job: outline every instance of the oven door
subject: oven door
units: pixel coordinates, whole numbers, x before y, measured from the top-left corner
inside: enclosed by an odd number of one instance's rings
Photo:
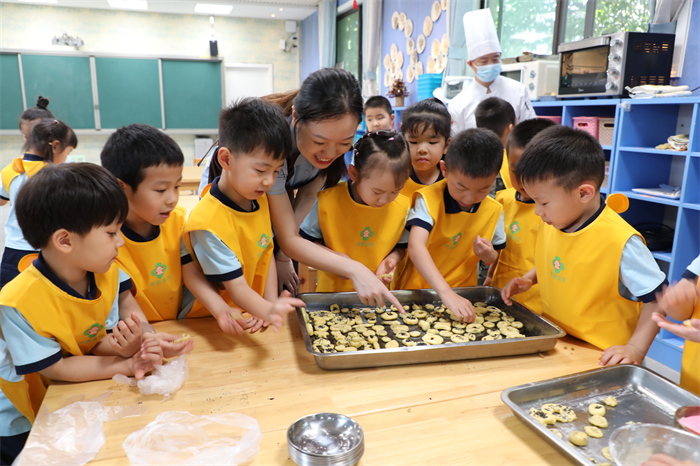
[[[610,49],[610,36],[602,36],[559,45],[558,51],[560,56],[560,70],[558,90],[558,96],[591,95],[606,95],[606,85],[608,78],[608,68]]]

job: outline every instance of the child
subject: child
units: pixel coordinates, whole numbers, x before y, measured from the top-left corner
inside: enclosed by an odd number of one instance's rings
[[[393,130],[394,127],[395,115],[390,103],[385,97],[377,95],[369,98],[364,105],[364,115],[367,132],[374,132],[384,130]]]
[[[684,347],[681,372],[681,386],[688,390],[700,395],[700,285],[698,281],[698,275],[700,275],[700,257],[697,257],[685,271],[680,282],[670,287],[665,289],[658,302],[661,313],[653,313],[652,318],[658,326],[671,332],[686,340]],[[682,325],[677,324],[665,319],[662,313],[679,321],[684,321]]]
[[[29,138],[25,144],[28,149],[22,158],[14,159],[12,163],[4,168],[1,173],[2,183],[0,190],[0,206],[8,202],[13,204],[21,187],[40,170],[50,163],[57,164],[65,162],[69,154],[77,145],[77,137],[71,128],[63,122],[53,119],[42,119],[32,127]],[[14,205],[9,213],[5,228],[5,247],[0,268],[0,288],[19,274],[22,260],[25,256],[32,255],[24,262],[28,263],[35,258],[36,252],[24,238],[17,222]]]
[[[444,104],[436,98],[429,98],[411,105],[403,112],[401,130],[402,134],[409,144],[411,155],[412,170],[410,176],[401,192],[405,196],[412,200],[413,193],[426,186],[431,185],[443,179],[443,173],[438,165],[445,154],[450,143],[451,117]]]
[[[132,320],[131,332],[123,332],[120,345],[115,345],[112,337],[107,337],[107,330],[116,329],[120,308],[133,308],[135,303],[129,291],[131,281],[115,262],[118,248],[124,243],[118,229],[128,212],[127,200],[114,177],[98,165],[79,163],[47,167],[27,181],[16,200],[15,207],[19,224],[32,248],[41,250],[37,259],[0,291],[0,407],[0,431],[3,463],[20,453],[45,393],[45,379],[75,382],[106,379],[118,374],[141,377],[162,360],[162,349],[153,337],[142,342],[138,320]]]
[[[510,103],[498,97],[490,97],[479,103],[475,110],[475,120],[477,128],[484,128],[492,130],[502,141],[504,148],[508,147],[507,146],[508,135],[516,124],[516,117],[514,109]],[[510,176],[508,161],[505,148],[503,158],[503,163],[495,184],[493,194],[504,189],[513,187]]]
[[[550,120],[544,119],[531,119],[520,123],[510,132],[507,142],[507,156],[511,180],[513,187],[498,192],[495,199],[502,204],[504,209],[504,221],[507,236],[506,247],[501,253],[498,261],[490,266],[487,279],[483,284],[501,288],[513,278],[522,276],[534,267],[534,255],[537,232],[541,221],[535,213],[535,203],[525,192],[514,173],[516,164],[529,141],[539,132],[555,124]],[[542,310],[538,286],[534,284],[531,289],[519,296],[518,301],[534,312],[541,314]]]
[[[391,283],[397,265],[404,258],[408,240],[408,232],[404,229],[411,201],[400,193],[409,175],[411,168],[411,159],[407,143],[400,134],[392,131],[367,132],[355,145],[354,161],[349,168],[350,181],[321,191],[310,212],[300,227],[300,236],[314,242],[320,242],[332,250],[350,257],[374,271],[387,284]],[[354,291],[352,282],[330,273],[318,270],[317,292],[331,292]]]
[[[298,306],[304,306],[303,301],[290,298],[286,291],[278,298],[277,290],[275,261],[271,260],[273,252],[271,222],[266,193],[272,186],[278,173],[291,149],[291,129],[278,107],[258,99],[247,98],[222,111],[219,118],[219,144],[218,159],[223,170],[221,176],[214,180],[209,191],[191,212],[186,224],[183,238],[190,256],[196,264],[187,262],[183,267],[184,282],[197,299],[190,316],[207,315],[207,310],[216,318],[222,330],[227,333],[241,333],[252,325],[253,331],[271,323],[274,330],[282,326],[284,315]],[[200,267],[207,280],[201,280],[192,274],[192,267]],[[243,321],[238,308],[249,313],[259,319]],[[211,283],[222,284],[223,289],[217,290]]]
[[[599,190],[604,177],[605,161],[604,153],[598,141],[588,133],[561,126],[554,126],[538,134],[527,146],[516,166],[516,174],[527,193],[535,202],[535,212],[546,223],[539,230],[536,242],[535,267],[521,278],[514,278],[501,290],[504,301],[510,305],[510,297],[528,290],[534,283],[539,283],[543,314],[555,322],[571,335],[604,349],[600,364],[641,363],[658,329],[651,319],[651,314],[657,307],[655,296],[666,280],[640,235],[602,200]]]
[[[473,321],[476,315],[470,302],[453,291],[451,287],[475,286],[477,281],[477,264],[480,258],[488,265],[496,261],[500,250],[505,247],[502,206],[488,195],[500,168],[503,149],[502,144],[495,134],[485,129],[469,129],[457,135],[450,144],[444,161],[440,161],[440,167],[445,179],[422,189],[416,193],[407,225],[410,229],[408,252],[409,260],[398,282],[398,289],[416,289],[432,287],[439,295],[443,302],[460,320]],[[473,243],[460,241],[464,238]]]
[[[181,239],[185,224],[186,212],[184,208],[177,205],[184,161],[184,157],[179,147],[171,137],[148,125],[136,124],[119,129],[110,136],[101,153],[101,164],[117,177],[129,201],[129,212],[120,230],[125,238],[125,245],[120,251],[117,260],[121,268],[133,279],[136,300],[150,322],[177,318],[184,306],[185,315],[193,301],[187,291],[183,289],[181,255],[186,256],[187,250],[181,251]],[[186,300],[183,304],[183,291]]]
[[[34,124],[41,119],[46,118],[55,119],[55,118],[51,111],[47,108],[49,104],[49,99],[39,96],[35,107],[28,108],[20,115],[19,128],[25,141],[26,141]]]

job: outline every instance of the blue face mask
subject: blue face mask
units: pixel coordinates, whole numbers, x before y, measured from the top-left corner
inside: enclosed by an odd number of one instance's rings
[[[501,62],[496,64],[477,66],[477,77],[483,82],[488,83],[494,81],[500,74],[502,70]]]

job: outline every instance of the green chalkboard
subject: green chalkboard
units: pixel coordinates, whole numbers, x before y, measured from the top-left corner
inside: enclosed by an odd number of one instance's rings
[[[166,129],[177,129],[186,128],[193,129],[218,127],[218,115],[222,107],[222,95],[221,62],[177,60],[167,60],[162,60]]]
[[[54,56],[42,55],[28,55],[22,54],[22,61],[25,93],[28,103],[40,95],[50,99],[50,109],[57,118],[65,122],[74,129],[94,129],[95,125],[89,57]]]
[[[19,119],[24,109],[22,100],[20,75],[17,54],[0,54],[0,129],[18,129]]]
[[[135,123],[144,123],[158,128],[162,128],[162,122],[159,72],[157,59],[142,59],[95,57],[95,64],[100,112],[100,128],[116,128]]]

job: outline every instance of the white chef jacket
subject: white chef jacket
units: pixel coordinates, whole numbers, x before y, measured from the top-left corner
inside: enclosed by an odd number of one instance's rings
[[[455,135],[464,130],[476,127],[474,112],[479,103],[490,97],[498,97],[507,101],[513,106],[518,123],[525,120],[536,118],[536,116],[525,86],[519,82],[503,76],[498,76],[490,86],[491,92],[487,94],[487,88],[480,84],[475,80],[449,102],[448,109],[452,118],[452,134]]]

